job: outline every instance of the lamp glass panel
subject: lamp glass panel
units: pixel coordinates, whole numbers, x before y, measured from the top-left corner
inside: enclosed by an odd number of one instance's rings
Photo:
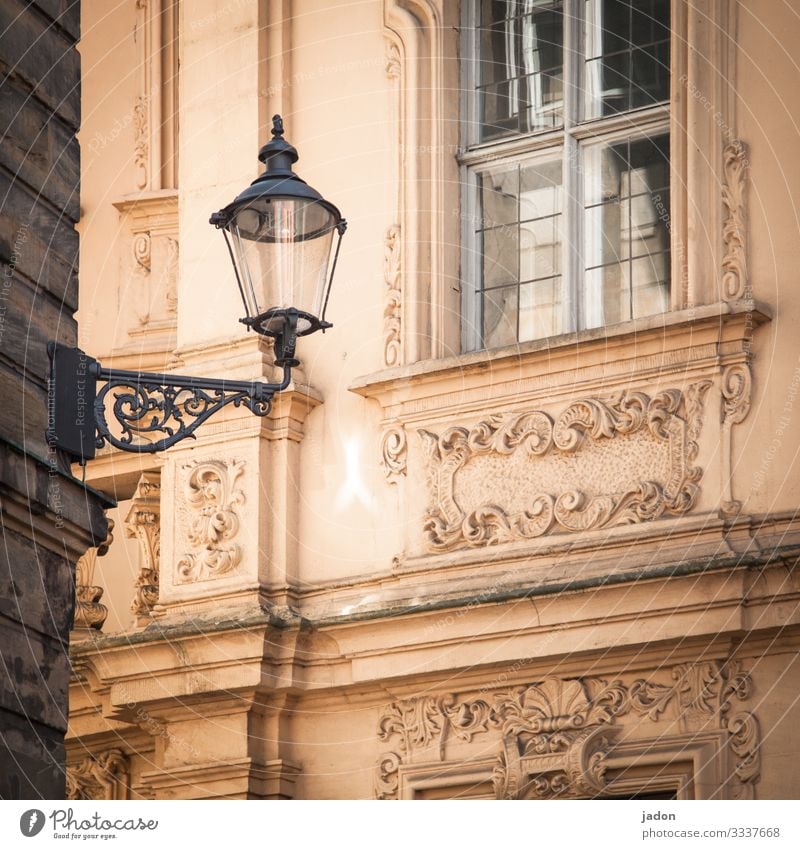
[[[250,317],[255,317],[271,309],[286,309],[291,307],[320,318],[327,280],[333,234],[337,222],[333,213],[319,203],[289,198],[261,198],[236,211],[229,226],[245,295],[245,306]],[[306,330],[312,325],[301,317],[298,323],[298,333]]]

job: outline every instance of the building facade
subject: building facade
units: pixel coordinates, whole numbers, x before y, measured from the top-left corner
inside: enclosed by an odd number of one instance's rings
[[[148,457],[103,448],[86,479],[119,501],[112,545],[83,560],[105,603],[73,633],[68,766],[70,798],[780,798],[800,795],[797,751],[800,498],[796,456],[800,444],[797,255],[796,71],[789,47],[800,36],[796,4],[695,0],[642,2],[371,0],[365,3],[128,0],[84,3],[80,345],[107,365],[246,379],[273,376],[271,347],[238,324],[241,308],[225,246],[207,220],[259,173],[256,155],[277,112],[300,156],[296,171],[342,210],[349,221],[330,301],[331,331],[300,340],[301,368],[266,420],[230,410],[169,451]]]
[[[0,532],[2,539],[0,570],[0,799],[63,798],[65,791],[65,751],[70,671],[68,643],[74,612],[75,563],[91,545],[102,546],[108,532],[103,511],[114,503],[72,476],[67,458],[45,434],[52,423],[54,396],[49,384],[48,341],[74,347],[78,329],[73,315],[78,305],[78,238],[80,158],[76,136],[81,116],[80,59],[75,45],[80,36],[80,3],[8,2],[0,9],[0,122],[3,131],[0,152],[0,398]]]

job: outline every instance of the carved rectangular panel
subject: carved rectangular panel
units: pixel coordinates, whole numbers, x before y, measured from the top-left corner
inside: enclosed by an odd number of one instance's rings
[[[577,532],[614,525],[635,523],[690,511],[697,498],[702,471],[696,464],[704,400],[712,381],[706,380],[691,384],[686,390],[668,389],[649,396],[643,392],[623,391],[607,398],[587,398],[574,402],[555,417],[541,410],[492,414],[470,428],[455,426],[438,433],[419,429],[427,469],[430,503],[422,528],[430,550],[443,550],[528,539],[548,534]]]

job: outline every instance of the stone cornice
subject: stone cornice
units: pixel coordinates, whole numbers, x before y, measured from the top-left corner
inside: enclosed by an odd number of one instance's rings
[[[439,411],[449,413],[479,409],[486,403],[487,387],[491,387],[491,403],[494,407],[511,405],[546,395],[550,399],[603,389],[633,380],[641,382],[671,374],[692,375],[718,371],[728,362],[747,358],[753,328],[772,319],[768,307],[751,300],[738,300],[675,311],[616,325],[577,332],[503,348],[419,362],[406,366],[387,369],[357,379],[349,388],[352,392],[378,400],[388,417],[409,421],[429,417]]]
[[[114,206],[120,213],[129,215],[132,220],[132,228],[135,233],[142,230],[173,232],[177,229],[178,215],[178,189],[163,189],[154,191],[138,193],[124,196],[112,202]]]

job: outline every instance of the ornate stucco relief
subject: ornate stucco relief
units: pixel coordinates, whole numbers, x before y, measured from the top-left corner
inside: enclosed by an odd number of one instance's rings
[[[402,339],[401,334],[402,308],[400,240],[400,225],[392,225],[387,232],[385,241],[384,276],[386,287],[386,300],[384,310],[384,365],[393,366],[401,364],[402,360]]]
[[[735,140],[726,145],[723,150],[723,161],[724,183],[722,190],[722,199],[725,210],[725,216],[723,224],[723,239],[724,253],[722,263],[722,287],[725,300],[733,300],[748,296],[748,285],[746,254],[746,219],[745,196],[748,162],[747,151],[743,141]]]
[[[191,548],[177,563],[176,583],[186,583],[217,578],[233,572],[242,560],[242,548],[235,540],[240,528],[239,509],[245,502],[244,491],[236,485],[244,470],[244,462],[239,459],[193,461],[182,468],[189,471],[184,490],[185,508],[187,515],[187,540]]]
[[[470,744],[476,735],[493,734],[499,738],[492,779],[497,799],[564,798],[602,795],[609,787],[606,772],[618,732],[643,718],[657,724],[670,709],[686,733],[717,730],[734,755],[733,774],[728,793],[735,798],[753,798],[760,771],[758,722],[753,712],[733,710],[735,701],[745,701],[751,694],[751,678],[736,664],[713,661],[680,664],[671,670],[671,684],[640,678],[629,683],[592,678],[562,679],[553,677],[509,691],[487,693],[478,698],[463,698],[453,693],[406,700],[391,704],[379,720],[378,736],[381,741],[396,741],[395,750],[381,754],[376,768],[375,791],[378,799],[396,798],[401,766],[426,749],[434,751],[440,762],[444,762],[448,740],[454,738]],[[676,757],[683,752],[678,744]]]
[[[66,795],[69,800],[123,800],[127,798],[127,792],[130,781],[128,757],[119,749],[112,749],[105,752],[89,755],[77,765],[67,767],[66,776]]]
[[[140,548],[139,571],[135,584],[135,595],[131,605],[132,612],[140,619],[146,619],[158,601],[160,554],[160,500],[161,488],[159,475],[145,473],[140,479],[132,500],[132,504],[125,521],[127,537],[138,540]]]
[[[108,616],[108,608],[100,602],[104,592],[103,587],[94,584],[97,558],[105,555],[113,541],[114,520],[108,519],[108,534],[105,540],[99,546],[90,548],[77,560],[75,571],[75,609],[73,629],[78,630],[101,630]]]
[[[750,366],[748,362],[733,364],[726,368],[722,376],[722,396],[721,429],[722,501],[721,507],[722,513],[729,516],[736,515],[743,505],[732,497],[733,460],[732,427],[744,421],[751,407],[752,381]]]
[[[179,244],[178,239],[178,206],[177,193],[162,192],[156,195],[121,199],[114,204],[121,214],[128,233],[128,253],[122,260],[129,273],[123,275],[119,287],[120,308],[128,316],[127,339],[119,341],[123,345],[130,344],[131,340],[146,340],[148,350],[171,350],[174,346],[174,335],[177,324]]]
[[[573,532],[685,513],[694,506],[703,469],[695,466],[703,414],[703,400],[712,382],[703,380],[690,386],[685,393],[673,388],[650,397],[644,393],[624,391],[606,399],[590,398],[571,403],[554,421],[545,411],[494,414],[470,428],[452,427],[437,435],[425,430],[419,430],[426,462],[431,503],[425,518],[424,531],[430,549],[441,550],[529,539],[551,532]]]
[[[385,476],[389,482],[396,483],[400,476],[405,476],[407,469],[407,438],[404,428],[400,425],[392,425],[384,431],[381,440],[381,463]]]

